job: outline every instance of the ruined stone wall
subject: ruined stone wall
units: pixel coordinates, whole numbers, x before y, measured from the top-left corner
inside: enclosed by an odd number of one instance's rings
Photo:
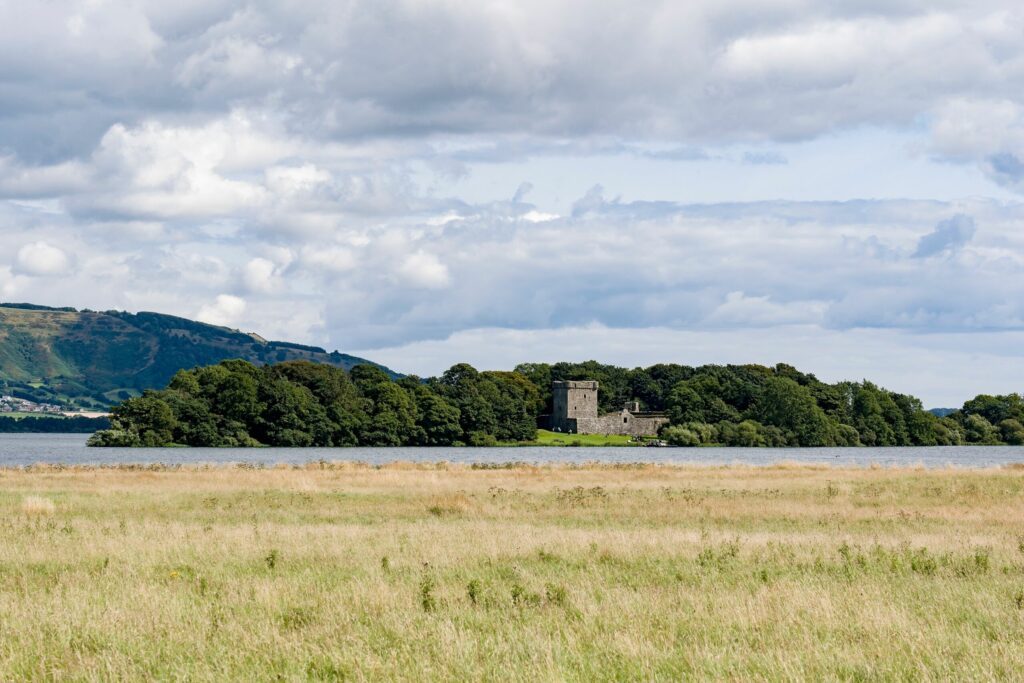
[[[552,383],[553,401],[553,411],[547,422],[551,430],[564,433],[593,434],[614,434],[638,436],[655,436],[662,425],[668,423],[668,419],[659,415],[644,414],[638,415],[628,409],[602,416],[598,416],[598,381],[556,381]],[[631,405],[635,410],[639,408],[639,404],[633,401]]]
[[[576,420],[576,432],[582,434],[616,434],[636,436],[656,436],[660,427],[669,422],[668,418],[657,416],[635,416],[625,410],[618,413],[614,413],[594,418],[580,418]]]

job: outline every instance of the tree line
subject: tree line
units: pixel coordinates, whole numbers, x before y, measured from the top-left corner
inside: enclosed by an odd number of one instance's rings
[[[93,433],[98,430],[109,429],[112,423],[106,418],[90,418],[81,416],[65,417],[43,416],[32,416],[17,418],[6,416],[0,416],[0,433]]]
[[[671,423],[663,429],[660,437],[679,446],[921,446],[977,444],[992,445],[1024,445],[1024,401],[1018,393],[1001,396],[980,395],[966,402],[962,408],[942,417],[925,410],[919,398],[886,390],[868,381],[828,384],[789,365],[708,365],[697,367],[663,363],[646,368],[628,369],[590,361],[582,363],[524,364],[515,368],[538,386],[550,412],[552,380],[597,379],[600,383],[599,402],[602,410],[611,412],[631,400],[638,400],[644,410],[665,412]]]
[[[465,364],[455,365],[441,376],[424,381],[412,376],[394,380],[378,366],[358,365],[350,371],[300,360],[261,367],[239,359],[206,367],[179,371],[164,390],[146,392],[112,408],[111,429],[95,433],[89,443],[94,446],[160,446],[174,444],[193,446],[423,446],[482,445],[529,440],[536,436],[536,418],[541,402],[537,388],[523,375],[513,372],[480,372]]]
[[[670,420],[660,437],[679,446],[919,446],[977,444],[1024,444],[1024,402],[1019,395],[977,397],[943,418],[925,410],[918,398],[886,390],[868,381],[828,384],[789,365],[710,365],[693,367],[670,363],[631,369],[593,362],[518,365],[513,371],[479,371],[467,364],[457,364],[439,377],[394,379],[375,366],[361,365],[349,370],[301,361],[261,366],[236,359],[177,373],[166,388],[124,401],[113,409],[110,429],[93,435],[91,446],[158,446],[176,444],[195,446],[412,446],[491,445],[501,442],[527,442],[536,438],[537,417],[551,412],[551,383],[555,380],[598,380],[600,408],[610,412],[635,399],[645,411],[664,412]]]

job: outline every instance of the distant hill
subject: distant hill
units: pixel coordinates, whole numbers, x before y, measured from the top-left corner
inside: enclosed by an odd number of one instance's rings
[[[0,392],[36,401],[88,408],[104,407],[147,389],[164,387],[177,370],[216,363],[226,359],[239,358],[258,364],[269,364],[292,360],[307,360],[347,369],[363,364],[379,365],[364,359],[315,347],[283,342],[268,341],[257,335],[159,313],[143,312],[136,314],[117,311],[100,312],[67,308],[52,308],[30,304],[0,304]],[[390,375],[398,377],[391,369],[383,368]]]
[[[945,417],[954,413],[959,409],[953,408],[933,408],[928,410],[928,412],[938,417]]]

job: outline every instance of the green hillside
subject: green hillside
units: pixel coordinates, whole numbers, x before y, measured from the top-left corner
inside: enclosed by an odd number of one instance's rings
[[[177,370],[216,363],[224,359],[241,358],[261,365],[293,360],[307,360],[347,369],[371,361],[336,352],[329,353],[320,348],[282,342],[267,341],[256,335],[167,315],[145,312],[134,314],[116,311],[99,312],[66,308],[58,309],[26,304],[0,304],[0,391],[40,402],[62,403],[85,408],[103,407],[150,388],[164,387]]]

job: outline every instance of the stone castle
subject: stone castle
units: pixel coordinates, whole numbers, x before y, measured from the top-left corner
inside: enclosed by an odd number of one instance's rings
[[[552,385],[553,395],[553,412],[549,419],[549,426],[553,431],[582,434],[619,434],[637,436],[656,436],[660,427],[669,421],[662,413],[640,412],[638,402],[627,403],[621,411],[599,416],[598,399],[599,382],[595,381],[554,381]]]

